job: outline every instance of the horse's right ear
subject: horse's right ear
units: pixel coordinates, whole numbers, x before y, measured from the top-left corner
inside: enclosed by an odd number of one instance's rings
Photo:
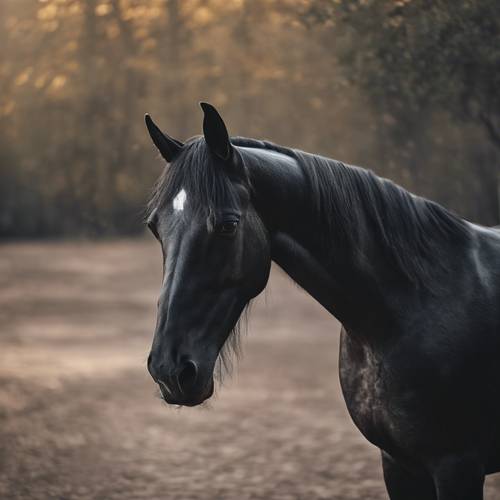
[[[172,138],[161,131],[148,114],[145,114],[145,122],[149,133],[153,142],[158,149],[163,158],[170,163],[183,147],[183,143]]]

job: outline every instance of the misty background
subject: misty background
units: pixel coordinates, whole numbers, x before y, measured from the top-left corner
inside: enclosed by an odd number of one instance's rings
[[[231,134],[266,139],[373,169],[378,174],[390,178],[414,192],[435,200],[472,221],[491,225],[500,223],[498,175],[500,159],[500,3],[495,0],[472,1],[384,0],[0,0],[0,239],[73,236],[108,236],[141,233],[143,208],[153,183],[163,167],[144,129],[143,114],[148,111],[167,133],[182,140],[201,132],[200,99],[213,103],[223,114]]]

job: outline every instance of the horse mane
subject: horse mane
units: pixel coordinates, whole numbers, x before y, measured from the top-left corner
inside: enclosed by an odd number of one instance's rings
[[[366,232],[370,232],[377,241],[381,242],[387,260],[416,286],[433,289],[437,267],[446,268],[449,261],[449,247],[470,240],[471,227],[462,219],[437,203],[413,194],[391,181],[376,175],[370,170],[345,164],[336,160],[277,145],[271,142],[237,137],[232,139],[232,143],[237,146],[267,150],[283,154],[292,158],[297,162],[308,184],[307,188],[318,219],[331,231],[325,231],[328,236],[325,242],[325,250],[333,259],[339,248],[332,248],[331,239],[344,243],[350,252],[362,252],[364,246],[360,244],[366,237]]]
[[[428,286],[438,266],[446,266],[449,246],[467,241],[471,233],[469,226],[465,221],[438,204],[413,194],[389,180],[376,175],[370,170],[346,164],[336,160],[277,145],[270,142],[234,136],[230,141],[236,146],[277,152],[294,159],[303,173],[317,218],[326,228],[325,250],[334,258],[336,250],[332,248],[331,242],[334,237],[354,252],[362,252],[362,244],[368,231],[381,244],[388,261],[414,284]],[[235,191],[232,183],[222,169],[216,167],[203,137],[199,136],[189,140],[177,158],[165,168],[154,189],[148,208],[149,212],[170,202],[182,188],[189,193],[195,210],[209,211],[227,202],[235,201]]]

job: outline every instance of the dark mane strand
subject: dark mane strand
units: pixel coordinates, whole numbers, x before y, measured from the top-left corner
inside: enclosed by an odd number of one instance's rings
[[[223,382],[226,375],[232,375],[234,364],[234,359],[239,360],[242,354],[241,343],[241,337],[247,333],[248,329],[248,322],[252,301],[249,301],[246,305],[241,315],[222,348],[217,359],[216,366],[214,373],[219,383]]]
[[[389,180],[377,176],[371,171],[320,156],[281,146],[265,141],[239,137],[232,137],[231,142],[236,146],[272,151],[294,158],[303,172],[318,221],[330,230],[325,230],[325,248],[334,258],[336,249],[332,248],[331,239],[339,241],[353,252],[360,252],[364,247],[363,243],[369,235],[381,243],[389,262],[414,284],[429,287],[436,266],[446,266],[446,248],[470,237],[470,230],[466,222],[436,203],[412,194]],[[169,203],[181,189],[185,189],[197,209],[207,212],[229,201],[234,200],[234,190],[225,173],[216,168],[203,137],[196,137],[187,142],[178,158],[166,168],[157,183],[148,206],[149,213]]]
[[[377,176],[369,170],[345,164],[335,160],[276,145],[270,142],[237,137],[231,140],[237,146],[262,149],[284,154],[296,160],[306,178],[317,217],[331,231],[326,231],[325,249],[335,258],[338,247],[332,248],[331,239],[342,242],[353,252],[358,252],[367,246],[362,244],[369,235],[381,243],[388,260],[415,285],[430,288],[437,284],[432,279],[438,267],[446,267],[449,246],[470,239],[470,228],[464,220],[434,202],[412,194],[389,180]]]

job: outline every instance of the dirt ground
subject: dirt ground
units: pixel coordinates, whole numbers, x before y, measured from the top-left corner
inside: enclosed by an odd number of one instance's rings
[[[337,373],[338,323],[275,268],[267,293],[254,303],[248,332],[243,341],[244,354],[232,379],[226,382],[212,402],[198,409],[171,409],[159,400],[145,365],[154,326],[156,297],[161,279],[160,250],[152,241],[135,240],[106,243],[66,243],[10,244],[0,246],[0,499],[386,499],[377,450],[363,439],[349,419],[340,392]],[[487,478],[487,499],[500,498],[500,477]]]

